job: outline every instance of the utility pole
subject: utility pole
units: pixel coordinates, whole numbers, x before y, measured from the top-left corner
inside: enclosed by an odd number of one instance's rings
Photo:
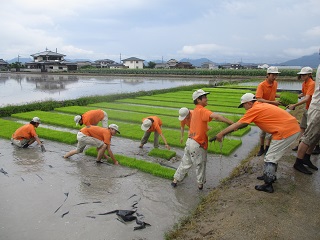
[[[20,61],[19,60],[20,56],[18,53],[18,63],[16,68],[16,72],[20,72]]]

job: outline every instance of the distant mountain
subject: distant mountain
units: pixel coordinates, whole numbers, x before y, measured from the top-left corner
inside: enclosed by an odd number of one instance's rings
[[[290,60],[279,64],[275,64],[275,65],[279,65],[284,66],[282,65],[289,66],[299,66],[303,67],[304,66],[308,66],[313,68],[317,68],[320,63],[320,56],[318,53],[314,53],[314,54],[306,56],[301,57],[296,59]]]
[[[82,62],[86,61],[93,62],[92,60],[88,59],[65,59],[66,61],[73,62]]]
[[[30,58],[19,58],[19,62],[23,64],[27,62],[29,62],[33,60]],[[9,64],[13,63],[18,62],[18,57],[14,58],[10,60],[6,60],[6,62],[10,63]]]
[[[206,62],[208,62],[212,63],[214,62],[206,58],[194,59],[193,59],[184,58],[179,61],[181,62],[190,62],[193,66],[200,67],[201,67],[202,64]]]

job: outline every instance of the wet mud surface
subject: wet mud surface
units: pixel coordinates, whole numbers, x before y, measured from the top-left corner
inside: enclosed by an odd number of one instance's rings
[[[44,142],[47,152],[42,153],[37,145],[24,149],[13,147],[8,140],[0,139],[0,173],[0,227],[1,239],[98,239],[163,239],[166,231],[170,230],[181,217],[185,216],[196,207],[202,197],[219,185],[220,180],[226,177],[256,145],[258,138],[258,129],[253,127],[250,133],[243,137],[243,145],[228,157],[209,154],[207,166],[207,181],[202,192],[198,190],[193,166],[185,180],[176,188],[172,188],[168,179],[163,179],[155,176],[122,166],[115,166],[111,164],[97,164],[94,158],[81,154],[75,155],[66,160],[61,156],[75,147],[69,145],[48,141]],[[140,142],[125,139],[116,136],[112,140],[112,149],[115,154],[119,154],[155,162],[160,162],[177,169],[184,150],[173,148],[178,153],[175,161],[169,161],[147,157],[148,152],[153,148],[152,143],[147,143],[142,150],[138,148]],[[116,214],[98,215],[115,210],[134,210],[138,219],[152,225],[138,230],[133,229],[138,226],[136,221],[122,222]]]

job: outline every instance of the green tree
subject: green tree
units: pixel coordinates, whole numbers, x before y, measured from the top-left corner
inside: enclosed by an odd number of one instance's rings
[[[149,61],[148,64],[148,68],[152,68],[151,69],[155,68],[156,63],[151,61]]]

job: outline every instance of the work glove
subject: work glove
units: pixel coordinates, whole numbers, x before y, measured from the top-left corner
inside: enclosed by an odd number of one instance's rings
[[[44,146],[44,145],[39,146],[41,147],[41,151],[44,152],[46,152],[46,150]]]

